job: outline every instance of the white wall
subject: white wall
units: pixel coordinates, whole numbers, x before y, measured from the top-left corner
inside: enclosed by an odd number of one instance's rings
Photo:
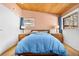
[[[58,25],[58,16],[53,14],[44,13],[42,12],[30,11],[26,10],[22,10],[22,13],[23,17],[27,18],[26,19],[30,17],[30,18],[34,18],[35,20],[34,19],[35,23],[35,27],[34,25],[33,29],[48,29],[52,28],[53,25]]]
[[[65,29],[63,30],[64,42],[73,48],[79,51],[79,29]]]
[[[10,47],[15,44],[15,42],[19,41],[17,40],[19,32],[19,20],[20,20],[19,16],[16,16],[15,13],[14,14],[11,10],[0,4],[0,54],[6,50]]]
[[[38,29],[43,30],[47,30],[52,28],[52,26],[54,26],[58,25],[58,16],[53,14],[51,14],[40,12],[34,11],[22,10],[22,13],[23,17],[27,19],[28,18],[34,18],[34,27],[30,28],[31,31],[32,29],[35,30],[40,30]],[[24,32],[27,33],[31,32],[26,28]]]
[[[2,5],[3,5],[13,12],[16,16],[21,16],[22,14],[22,9],[15,3],[2,3]]]
[[[79,17],[78,20],[78,28],[72,29],[63,29],[64,43],[68,44],[70,46],[76,50],[78,50],[79,52]],[[63,16],[62,19],[63,21],[63,18],[73,13],[78,11],[79,13],[79,9],[77,8],[68,13]],[[63,28],[63,26],[61,27]]]

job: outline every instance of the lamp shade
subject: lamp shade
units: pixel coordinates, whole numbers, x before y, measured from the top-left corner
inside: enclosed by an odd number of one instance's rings
[[[56,32],[56,27],[54,26],[52,26],[51,30],[50,28],[50,33],[53,34],[57,33]]]

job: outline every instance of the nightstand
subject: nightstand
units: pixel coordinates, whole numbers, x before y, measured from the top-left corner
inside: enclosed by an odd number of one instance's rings
[[[19,40],[19,41],[23,39],[26,35],[27,34],[19,34],[18,38]]]
[[[50,34],[52,35],[58,39],[59,41],[63,43],[63,39],[64,41],[63,36],[61,33],[57,33],[55,34]]]

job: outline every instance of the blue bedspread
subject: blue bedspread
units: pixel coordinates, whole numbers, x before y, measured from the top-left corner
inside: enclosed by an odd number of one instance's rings
[[[61,42],[53,36],[47,33],[33,33],[31,34],[28,36],[27,36],[20,41],[17,46],[16,49],[15,53],[22,53],[26,52],[39,53],[50,53],[51,50],[51,53],[56,53],[57,54],[66,56],[67,54],[66,50]]]

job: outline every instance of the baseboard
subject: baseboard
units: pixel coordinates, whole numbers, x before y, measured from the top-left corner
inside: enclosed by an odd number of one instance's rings
[[[66,42],[62,43],[66,45],[75,51],[78,52],[78,56],[79,55],[79,51],[75,49],[66,43],[64,43]]]

